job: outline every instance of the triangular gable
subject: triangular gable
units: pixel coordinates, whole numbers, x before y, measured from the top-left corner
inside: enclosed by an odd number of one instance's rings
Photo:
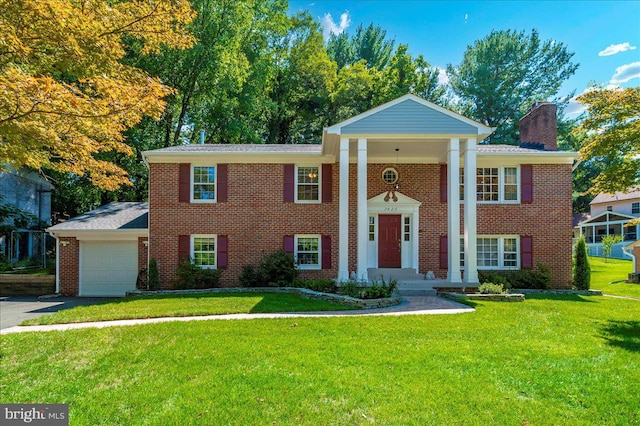
[[[420,206],[422,203],[397,191],[394,191],[398,201],[393,201],[391,200],[385,201],[386,196],[389,195],[387,191],[371,198],[367,202],[368,207],[379,206],[409,206]]]
[[[609,221],[625,221],[633,219],[636,219],[636,217],[620,213],[606,211],[587,220],[580,222],[579,226],[586,225],[586,224],[605,223],[607,222],[607,215],[609,215]]]
[[[370,135],[477,135],[479,141],[490,135],[494,129],[441,107],[412,94],[408,94],[342,122],[325,129],[327,133],[346,135],[364,134]]]

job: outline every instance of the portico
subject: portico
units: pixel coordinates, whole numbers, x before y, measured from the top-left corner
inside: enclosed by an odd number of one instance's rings
[[[323,138],[323,154],[336,156],[339,169],[339,233],[338,280],[347,280],[353,271],[359,279],[368,279],[368,268],[393,267],[414,269],[420,274],[421,257],[439,255],[430,250],[421,250],[420,238],[439,238],[441,267],[446,262],[446,282],[452,285],[478,284],[477,266],[476,191],[475,185],[464,185],[464,201],[461,215],[460,170],[464,166],[464,182],[476,182],[476,144],[492,133],[493,129],[454,113],[413,95],[406,95],[400,98],[326,129]],[[424,176],[393,176],[399,164],[421,164],[440,169],[440,194],[430,199],[417,199],[407,195],[411,193],[425,193],[418,187],[430,184]],[[434,202],[446,203],[446,229],[436,231],[431,229],[430,212],[426,205],[433,206]],[[355,265],[349,264],[350,232],[355,222]],[[370,165],[380,165],[382,176],[369,176]],[[370,194],[371,182],[376,182],[375,188],[380,187],[380,178],[386,191]],[[356,196],[355,218],[350,205],[354,191]],[[464,277],[461,271],[461,255],[464,255]],[[349,189],[349,183],[356,183],[355,191]],[[396,240],[399,253],[393,251]]]

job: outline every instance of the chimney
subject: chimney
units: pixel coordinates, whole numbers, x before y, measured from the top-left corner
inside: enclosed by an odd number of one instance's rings
[[[541,149],[553,151],[557,151],[557,106],[549,102],[536,102],[531,107],[525,116],[521,118],[519,122],[520,142],[520,146],[533,147],[537,147]]]

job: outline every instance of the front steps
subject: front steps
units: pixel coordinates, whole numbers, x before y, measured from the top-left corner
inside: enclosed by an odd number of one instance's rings
[[[398,283],[398,290],[401,296],[436,296],[437,292],[432,287],[444,284],[444,280],[425,280],[423,275],[417,273],[415,269],[403,268],[369,268],[368,273],[369,281],[380,283],[383,279],[387,283],[394,278]]]

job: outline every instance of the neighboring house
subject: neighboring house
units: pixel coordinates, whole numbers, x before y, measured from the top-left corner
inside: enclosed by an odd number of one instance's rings
[[[20,226],[25,228],[22,237],[14,237],[13,253],[8,253],[10,245],[5,235],[0,235],[0,254],[8,254],[11,259],[30,257],[40,253],[38,238],[34,239],[26,228],[38,227],[40,223],[51,224],[51,193],[54,186],[36,172],[27,170],[16,170],[9,168],[0,172],[0,203],[13,205],[22,211],[31,214],[35,219],[25,224],[16,224],[10,219],[4,223],[0,222],[0,225]]]
[[[148,257],[157,259],[162,287],[167,287],[182,257],[189,256],[201,267],[223,269],[223,285],[237,285],[237,275],[246,264],[258,264],[263,254],[282,248],[295,256],[304,277],[345,280],[354,275],[360,279],[377,278],[380,273],[392,271],[421,275],[432,270],[438,279],[431,284],[442,287],[477,287],[479,270],[526,269],[540,263],[550,267],[554,287],[571,286],[571,172],[576,153],[556,151],[556,106],[548,103],[536,104],[520,123],[521,146],[478,144],[494,130],[413,95],[407,95],[323,130],[322,145],[185,145],[143,152],[149,171],[149,231],[130,236],[130,257],[139,259],[138,270],[146,265],[144,242],[148,242]],[[102,251],[97,246],[113,242],[118,233],[103,226],[89,225],[91,218],[75,218],[63,224],[85,223],[97,232],[92,235],[68,227],[63,235],[60,225],[50,228],[61,244],[59,287],[64,294],[86,294],[87,265],[99,263],[105,272],[118,261],[107,260],[116,250]],[[130,289],[136,285],[132,266]],[[88,249],[93,241],[97,250]]]
[[[629,242],[638,239],[640,229],[640,225],[629,225],[629,221],[640,217],[640,190],[635,190],[627,193],[617,192],[613,194],[598,194],[590,204],[590,214],[585,215],[579,222],[575,228],[574,237],[584,235],[588,246],[589,254],[595,256],[602,256],[602,237],[609,235],[619,235],[623,236],[623,242],[615,245],[612,250],[610,257],[622,259],[630,259],[630,252],[625,252],[625,247]]]
[[[640,190],[635,190],[627,193],[617,192],[614,194],[606,194],[602,193],[597,195],[590,204],[590,216],[579,222],[578,227],[581,235],[585,235],[586,243],[600,243],[603,236],[610,235],[622,235],[625,242],[626,241],[636,240],[638,236],[638,226],[625,226],[631,220],[640,217]]]

